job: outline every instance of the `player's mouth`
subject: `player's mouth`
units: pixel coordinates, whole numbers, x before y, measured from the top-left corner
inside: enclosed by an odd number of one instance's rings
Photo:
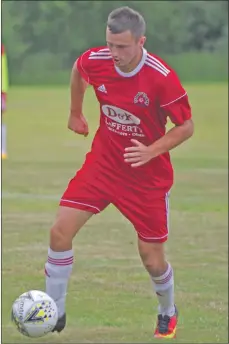
[[[120,62],[121,61],[117,58],[113,58],[113,60],[115,64],[119,64]]]

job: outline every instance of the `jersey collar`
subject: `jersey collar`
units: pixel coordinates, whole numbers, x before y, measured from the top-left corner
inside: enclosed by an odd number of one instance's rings
[[[133,71],[127,73],[123,72],[115,65],[114,66],[118,74],[124,77],[131,77],[135,75],[140,71],[144,64],[147,56],[147,51],[144,47],[143,49],[143,53],[141,61],[139,63]]]

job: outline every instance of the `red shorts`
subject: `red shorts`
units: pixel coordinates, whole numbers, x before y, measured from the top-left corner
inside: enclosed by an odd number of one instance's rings
[[[167,240],[168,234],[168,193],[155,191],[136,191],[135,189],[126,187],[120,187],[118,181],[113,177],[107,176],[88,164],[84,164],[84,166],[77,172],[75,176],[70,182],[60,201],[60,205],[63,206],[85,210],[96,214],[104,210],[109,204],[113,204],[133,225],[140,239],[149,242],[163,242]]]

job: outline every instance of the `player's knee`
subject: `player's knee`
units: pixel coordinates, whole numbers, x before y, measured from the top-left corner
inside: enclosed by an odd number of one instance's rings
[[[61,223],[57,221],[52,227],[50,231],[50,247],[55,251],[64,251],[70,249],[72,245],[72,239],[73,239],[69,232],[64,227]]]
[[[139,253],[141,257],[143,263],[146,269],[149,273],[152,276],[156,276],[154,277],[160,276],[165,272],[167,265],[165,258],[163,244],[157,243],[151,243],[139,242]]]
[[[90,212],[72,208],[64,207],[60,207],[57,216],[55,224],[52,227],[50,233],[50,247],[55,251],[63,251],[68,250],[72,248],[72,243],[73,239],[78,232],[87,221],[87,220],[94,214]]]
[[[141,255],[142,261],[146,269],[150,274],[151,275],[157,277],[155,276],[160,276],[164,271],[164,259],[163,261],[156,256],[151,254],[147,254],[149,255]]]
[[[166,270],[166,266],[167,266],[165,262],[163,261],[152,261],[148,260],[144,262],[143,263],[145,267],[145,268],[151,276],[155,277],[159,277],[159,276],[163,275]]]

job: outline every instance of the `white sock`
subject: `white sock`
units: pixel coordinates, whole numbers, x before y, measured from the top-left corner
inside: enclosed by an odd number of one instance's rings
[[[57,305],[58,309],[58,313],[59,319],[65,312],[65,306],[67,290],[68,282],[72,271],[73,263],[73,250],[62,252],[55,252],[49,248],[48,253],[48,259],[45,265],[46,283],[46,292],[49,296],[53,298]]]
[[[2,149],[1,153],[4,154],[8,153],[6,151],[6,126],[3,122],[2,124],[2,129],[1,127],[2,133],[2,144],[1,148],[2,146],[1,150]]]
[[[175,312],[174,299],[174,281],[173,270],[170,264],[169,263],[166,271],[163,275],[159,277],[155,277],[151,276],[155,292],[156,292],[158,298],[159,304],[158,310],[160,315],[161,313],[164,317],[164,315],[173,316]]]

